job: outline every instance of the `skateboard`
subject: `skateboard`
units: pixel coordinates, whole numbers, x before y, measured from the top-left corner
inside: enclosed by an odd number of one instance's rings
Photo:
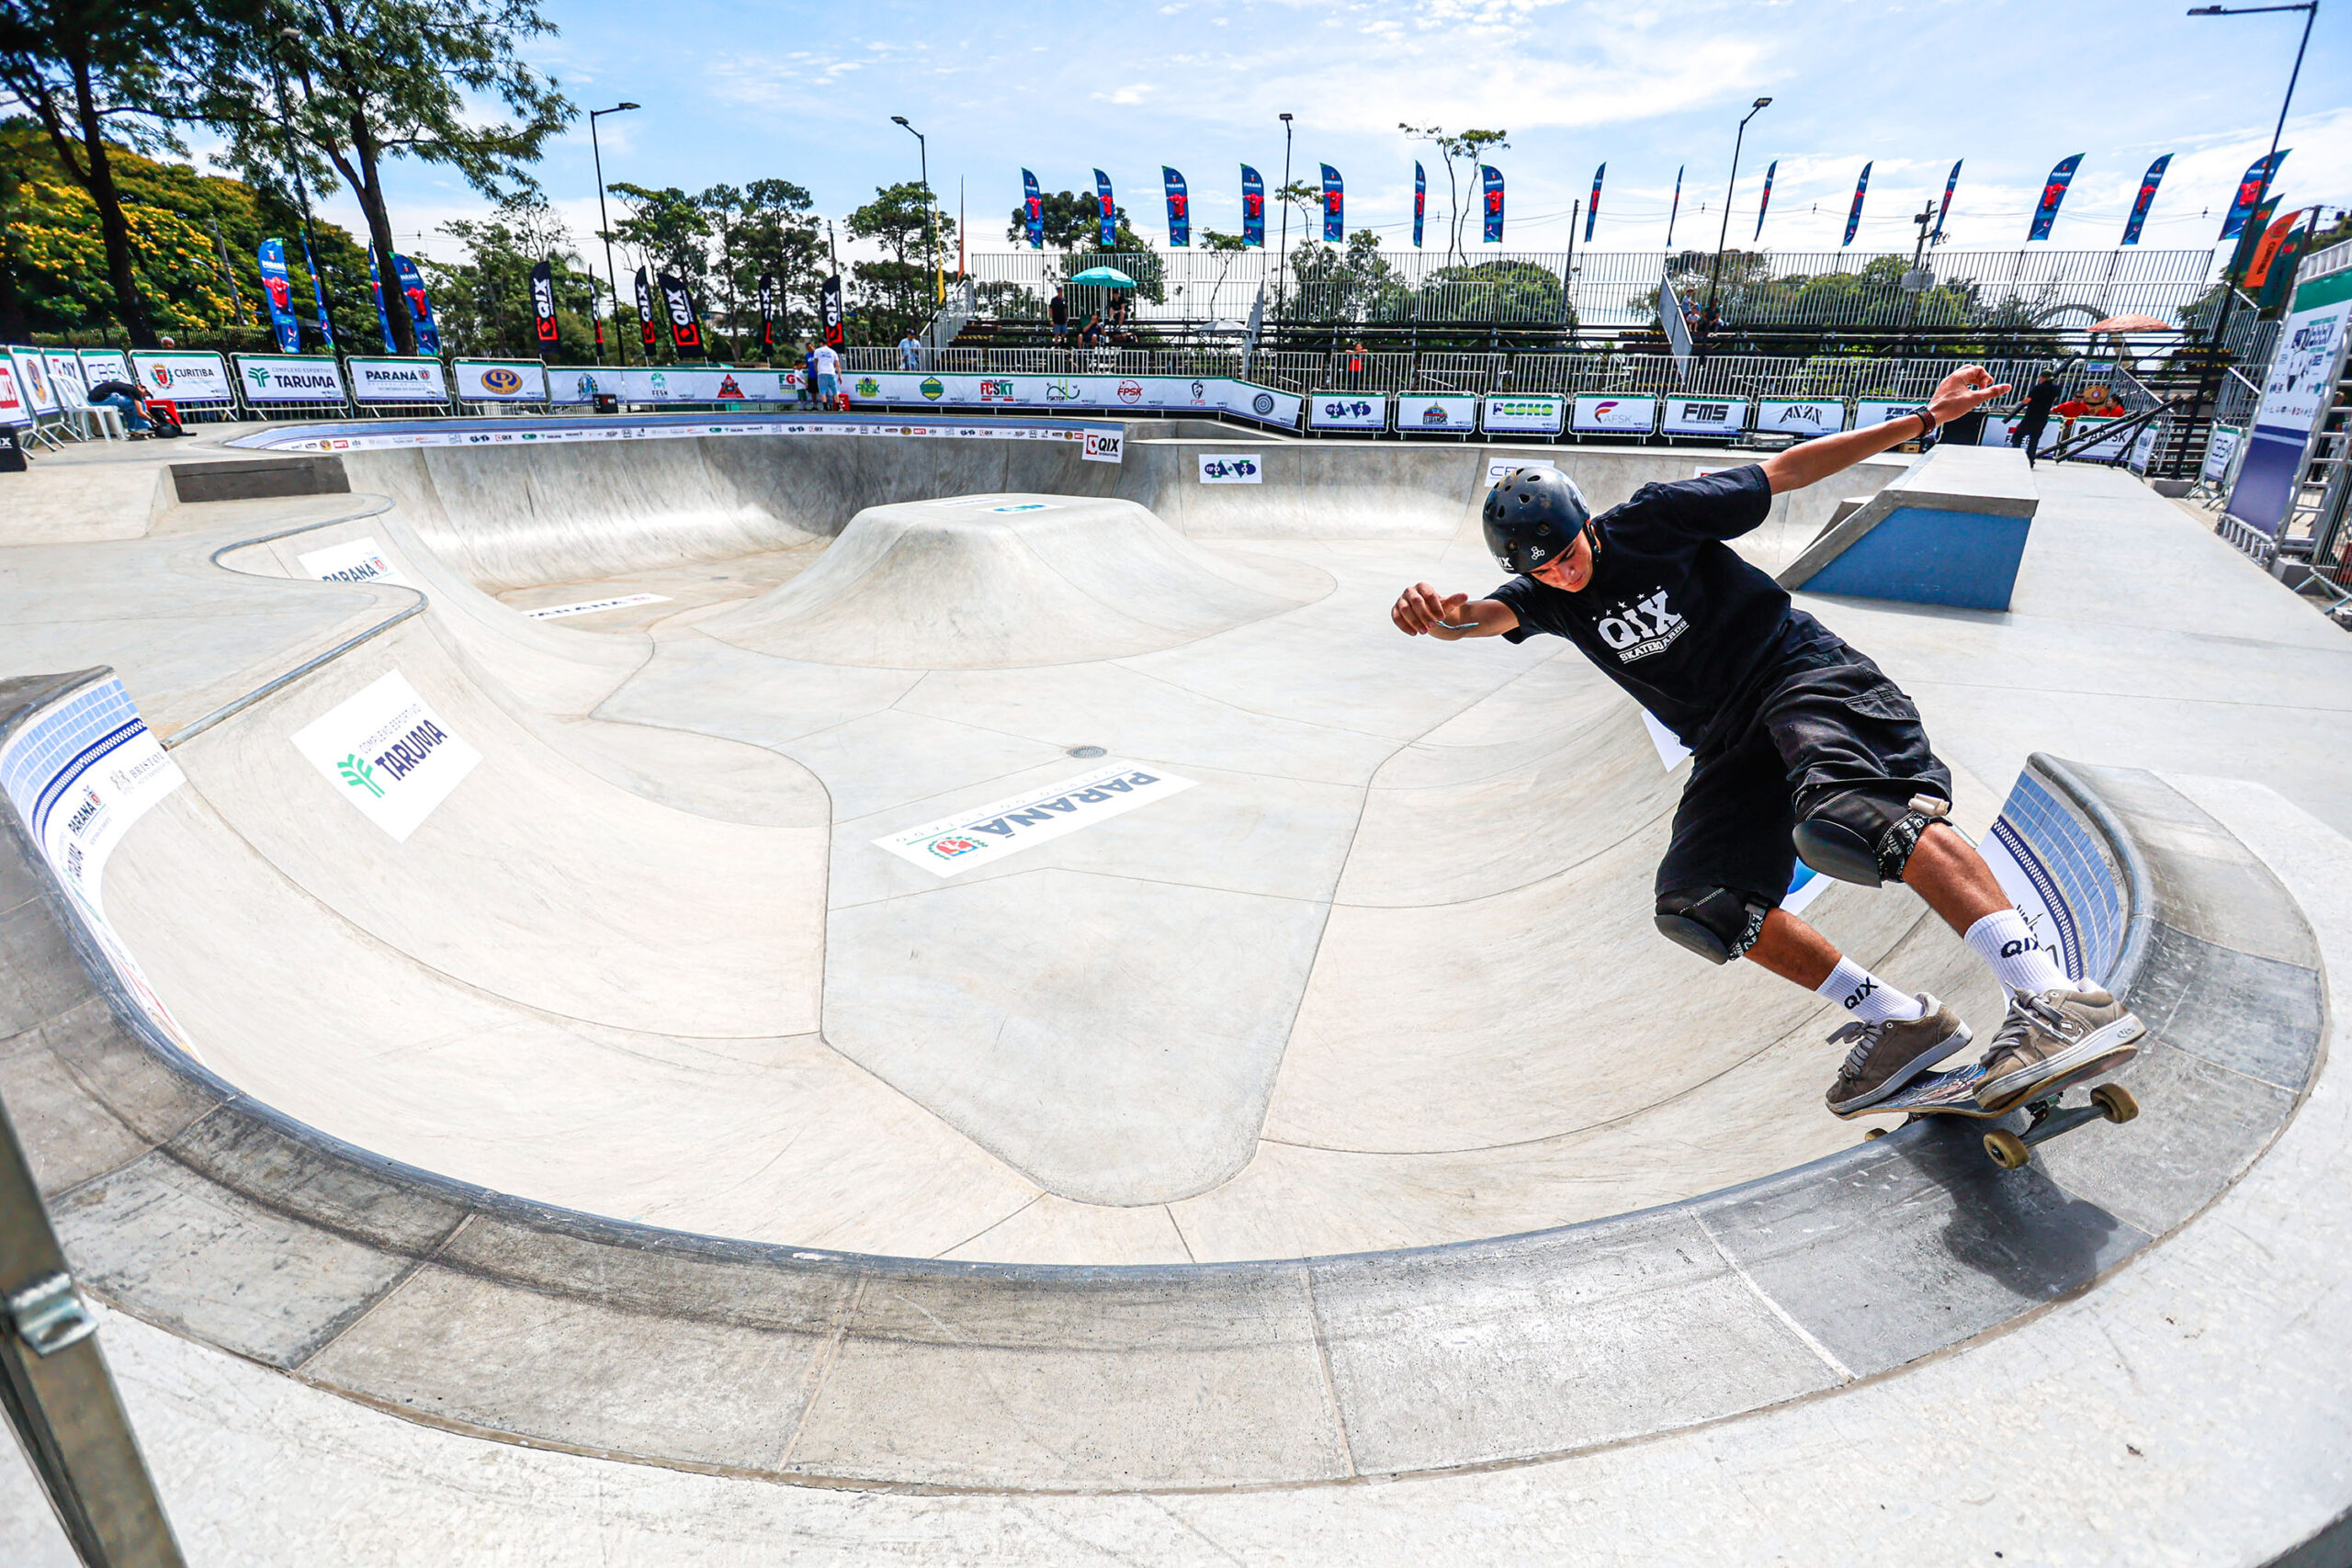
[[[2032,1145],[2061,1135],[2089,1122],[2103,1120],[2117,1123],[2128,1122],[2139,1114],[2135,1099],[2120,1084],[2102,1084],[2091,1089],[2088,1104],[2068,1106],[2062,1102],[2065,1091],[2124,1065],[2137,1055],[2137,1045],[2125,1043],[2039,1089],[2030,1100],[1996,1113],[1985,1111],[1975,1101],[1974,1091],[1984,1072],[1980,1062],[1923,1077],[1890,1098],[1850,1113],[1849,1118],[1905,1112],[1907,1122],[1929,1116],[1948,1115],[1982,1120],[2006,1116],[2022,1108],[2030,1121],[2022,1134],[1997,1127],[1984,1134],[1983,1141],[1987,1157],[2005,1169],[2019,1169],[2030,1162]],[[1889,1129],[1880,1127],[1865,1133],[1866,1141],[1883,1136]]]

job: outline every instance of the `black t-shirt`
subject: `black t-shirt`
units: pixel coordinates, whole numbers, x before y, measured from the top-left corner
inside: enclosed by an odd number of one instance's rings
[[[1644,485],[1630,500],[1594,520],[1600,544],[1590,582],[1573,594],[1522,574],[1489,595],[1515,612],[1521,625],[1504,636],[1515,643],[1539,632],[1563,636],[1696,751],[1733,732],[1724,720],[1742,717],[1760,693],[1765,676],[1791,663],[1841,652],[1844,644],[1807,614],[1793,607],[1787,591],[1722,542],[1754,529],[1769,516],[1772,495],[1761,467],[1750,465],[1684,480]]]
[[[2023,417],[2028,421],[2046,422],[2059,396],[2060,389],[2054,382],[2038,383],[2030,389]]]

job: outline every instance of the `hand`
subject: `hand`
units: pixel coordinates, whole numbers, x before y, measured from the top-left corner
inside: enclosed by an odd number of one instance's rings
[[[1429,634],[1446,625],[1459,625],[1464,618],[1463,612],[1468,601],[1467,593],[1441,594],[1429,583],[1418,583],[1401,594],[1392,610],[1392,619],[1400,630],[1410,636]]]
[[[1980,366],[1972,365],[1962,367],[1944,378],[1928,402],[1929,412],[1940,426],[1974,411],[1984,404],[2011,391],[2010,384],[1995,384],[1987,372]]]

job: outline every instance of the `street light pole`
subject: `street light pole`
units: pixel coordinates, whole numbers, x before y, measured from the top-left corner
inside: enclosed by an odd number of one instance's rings
[[[1727,230],[1746,125],[1773,101],[1769,96],[1756,98],[1749,112],[1740,122],[1736,135],[1735,152],[1716,251],[1712,267],[1707,301],[1702,314],[1702,331],[1708,331],[1714,317],[1722,259],[1727,240]]]
[[[617,280],[612,254],[610,225],[605,202],[605,186],[601,169],[601,153],[597,137],[596,119],[603,115],[635,110],[641,106],[625,101],[608,108],[591,111],[592,149],[599,193],[600,231],[607,258],[607,279],[613,308],[611,314],[615,350],[622,365],[626,366],[625,336],[619,327]],[[601,335],[598,346],[598,361],[600,366],[604,363]]]
[[[1282,209],[1280,246],[1278,251],[1276,314],[1278,322],[1282,318],[1286,280],[1287,221],[1292,158],[1293,114],[1282,111],[1278,117],[1285,128],[1285,155],[1282,186],[1278,199]]]
[[[2218,382],[2225,352],[2226,337],[2238,290],[2224,273],[2224,291],[2206,350],[2206,366],[2183,423],[2183,440],[2174,446],[2168,478],[2180,479],[2188,459],[2187,442],[2210,400],[2218,404]],[[2318,7],[2318,0],[2303,0],[2297,4],[2255,6],[2229,7],[2216,5],[2191,8],[2188,16],[2224,16],[2302,11],[2306,19],[2270,145],[2264,161],[2264,185],[2254,199],[2257,210],[2267,188]]]
[[[933,223],[934,202],[927,174],[927,141],[922,133],[913,128],[904,116],[892,116],[892,122],[914,135],[919,144],[919,161],[925,204],[926,267],[934,275],[934,306],[944,302],[944,292],[939,286]]]

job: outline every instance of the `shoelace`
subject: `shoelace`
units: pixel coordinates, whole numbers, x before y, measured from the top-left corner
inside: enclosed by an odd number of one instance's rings
[[[2009,1008],[1983,1060],[1989,1061],[2006,1049],[2023,1046],[2036,1021],[2053,1026],[2064,1024],[2064,1015],[2039,997],[2021,992],[2011,994]]]
[[[1828,1037],[1828,1043],[1835,1043],[1849,1039],[1856,1042],[1848,1054],[1840,1071],[1841,1077],[1859,1077],[1871,1054],[1883,1036],[1887,1026],[1886,1020],[1867,1022],[1856,1021],[1842,1025]]]

